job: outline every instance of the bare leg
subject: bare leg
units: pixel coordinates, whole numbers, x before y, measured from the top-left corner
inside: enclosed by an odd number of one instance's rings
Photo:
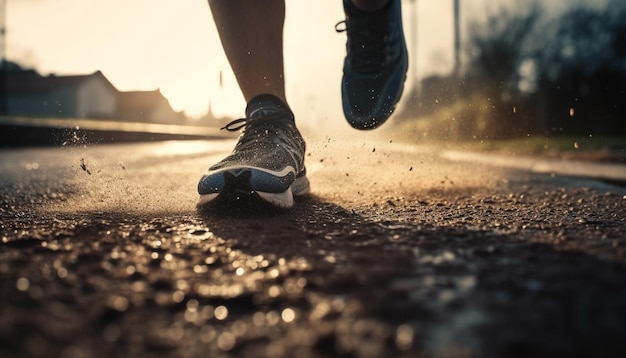
[[[271,94],[286,102],[285,94],[283,52],[283,29],[285,14],[285,5],[283,0],[209,0],[209,4],[221,39],[224,50],[247,103],[254,97],[260,94]]]

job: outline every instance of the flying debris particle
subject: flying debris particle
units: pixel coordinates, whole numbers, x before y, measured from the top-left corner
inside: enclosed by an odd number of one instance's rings
[[[122,170],[125,170],[126,168],[122,161],[119,161],[118,164]]]
[[[579,143],[578,142],[574,142],[573,146],[575,149],[579,149]]]
[[[409,171],[412,171],[413,169],[412,165],[409,169]]]
[[[375,152],[376,151],[375,146],[372,150],[372,152]]]
[[[569,109],[569,113],[570,117],[573,117],[575,113],[575,112],[573,107]]]
[[[84,158],[81,158],[80,161],[80,165],[81,169],[87,173],[89,175],[91,175],[91,171],[86,166]]]
[[[517,113],[517,109],[514,105],[513,108],[513,113]]]

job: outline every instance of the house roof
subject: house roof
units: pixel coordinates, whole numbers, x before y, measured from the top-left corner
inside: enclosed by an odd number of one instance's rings
[[[49,92],[60,88],[75,87],[88,80],[93,78],[97,78],[107,85],[112,91],[117,92],[117,90],[109,80],[103,75],[101,71],[97,71],[91,74],[85,75],[58,76],[54,75],[42,76],[33,70],[26,70],[22,71],[8,71],[6,74],[7,92],[10,94],[40,94]]]
[[[120,113],[148,113],[156,108],[161,104],[165,105],[170,108],[169,102],[162,94],[159,89],[149,91],[129,91],[119,92],[117,98],[117,102]]]

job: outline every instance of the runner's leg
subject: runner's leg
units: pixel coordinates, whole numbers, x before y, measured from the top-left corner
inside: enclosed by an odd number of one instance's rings
[[[286,102],[285,95],[283,53],[283,29],[285,14],[285,5],[283,0],[208,0],[222,43],[223,47],[247,103],[258,94],[271,94]]]
[[[234,149],[227,157],[210,167],[202,176],[198,184],[199,207],[214,202],[231,204],[245,203],[250,199],[259,199],[276,207],[289,208],[295,203],[293,197],[308,194],[309,185],[304,165],[305,143],[294,122],[294,115],[285,100],[282,39],[285,14],[285,6],[283,0],[208,0],[226,54],[247,103],[245,117],[231,122],[224,129],[243,130]]]

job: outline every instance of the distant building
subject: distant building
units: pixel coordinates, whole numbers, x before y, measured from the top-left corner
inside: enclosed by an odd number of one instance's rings
[[[131,121],[170,124],[182,124],[185,118],[184,113],[173,111],[167,99],[162,94],[159,89],[151,91],[137,91],[119,92],[117,96],[117,114],[120,119]]]
[[[145,122],[171,124],[180,124],[184,119],[184,114],[173,110],[165,97],[161,94],[160,90],[123,92],[118,91],[104,75],[99,71],[86,75],[60,76],[51,75],[47,76],[42,76],[33,70],[25,70],[14,66],[5,73],[6,79],[6,89],[5,110],[7,115],[16,115],[50,117],[88,118],[112,119],[133,122]]]
[[[20,115],[58,117],[89,118],[111,118],[116,115],[117,107],[117,89],[98,71],[90,75],[64,76],[58,76],[52,75],[45,77],[32,70],[12,71],[7,73],[7,115]]]

